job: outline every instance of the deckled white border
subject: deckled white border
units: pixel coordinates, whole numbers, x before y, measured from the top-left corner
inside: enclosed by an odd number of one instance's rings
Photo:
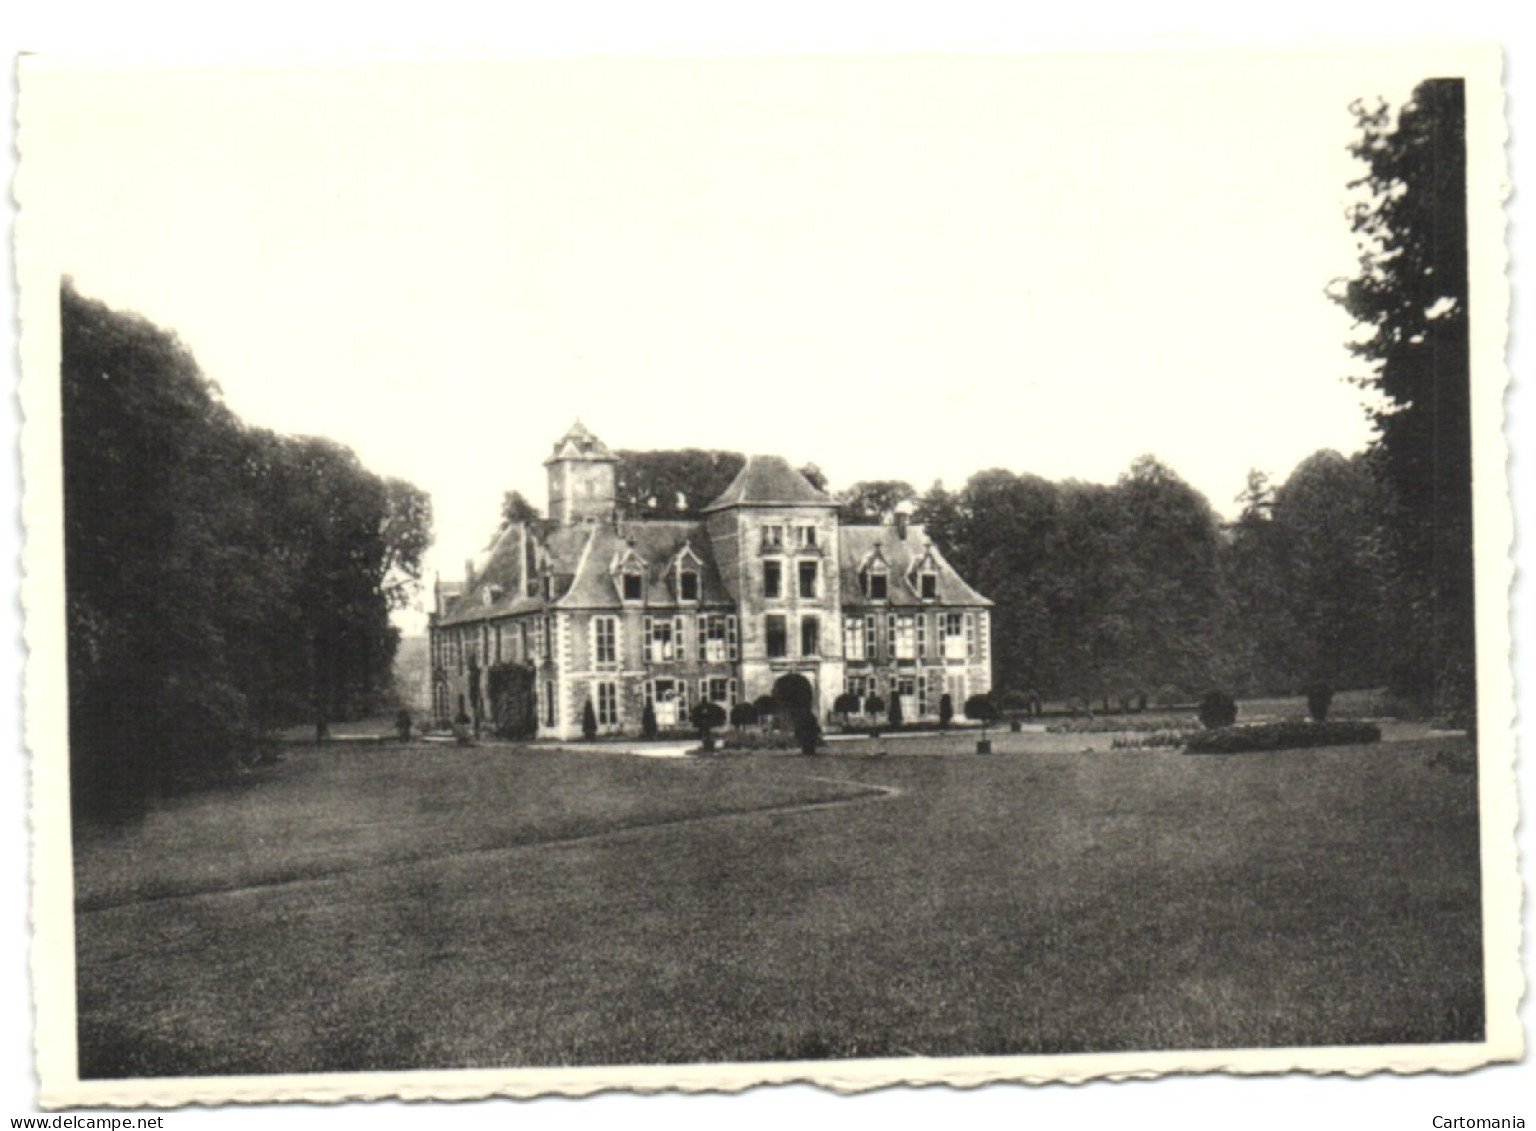
[[[27,60],[21,67],[16,263],[21,295],[24,518],[28,534],[23,591],[28,647],[26,736],[33,759],[33,975],[37,1017],[37,1054],[42,1106],[176,1106],[181,1104],[305,1099],[330,1102],[378,1097],[465,1099],[488,1096],[585,1095],[608,1090],[738,1091],[758,1084],[808,1081],[849,1093],[900,1083],[972,1087],[995,1081],[1078,1081],[1207,1072],[1266,1073],[1294,1070],[1359,1075],[1376,1072],[1458,1072],[1524,1055],[1517,1010],[1525,986],[1519,962],[1521,894],[1514,845],[1517,815],[1508,603],[1514,528],[1506,490],[1503,409],[1508,302],[1503,201],[1507,193],[1499,51],[1493,44],[1436,43],[1388,49],[1413,60],[1418,74],[1466,77],[1473,336],[1475,525],[1478,572],[1479,693],[1483,735],[1480,773],[1488,1038],[1483,1044],[1096,1054],[1092,1055],[752,1064],[225,1077],[80,1082],[75,1077],[73,942],[65,746],[63,573],[58,393],[58,278],[64,267],[50,256],[47,171],[28,164],[29,131],[47,128],[29,120],[29,85],[40,73],[70,65],[68,60]],[[1335,44],[1309,50],[1373,52],[1381,48]]]

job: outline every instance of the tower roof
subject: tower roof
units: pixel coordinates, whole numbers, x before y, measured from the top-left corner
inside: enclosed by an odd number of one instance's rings
[[[562,461],[607,462],[617,462],[617,457],[578,418],[565,435],[555,442],[552,455],[545,461],[545,466]]]
[[[772,455],[750,455],[734,480],[714,501],[704,508],[705,513],[737,506],[773,506],[834,505],[832,499],[814,486],[783,457]]]

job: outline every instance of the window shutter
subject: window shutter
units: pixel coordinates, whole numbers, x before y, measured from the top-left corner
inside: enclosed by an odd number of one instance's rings
[[[685,640],[685,618],[679,615],[674,618],[674,628],[673,657],[680,662],[685,662],[687,655]]]
[[[685,726],[688,718],[688,704],[687,685],[686,681],[680,680],[676,683],[677,695],[678,723]]]
[[[703,663],[708,661],[709,618],[703,614],[695,618],[695,628],[697,640],[696,654],[698,662]]]
[[[699,702],[706,702],[709,698],[709,681],[706,677],[699,680]]]
[[[643,651],[645,662],[649,664],[654,662],[653,653],[654,636],[653,631],[653,620],[649,615],[643,618],[644,644]]]
[[[738,658],[738,641],[737,618],[733,614],[726,617],[726,627],[729,659],[735,662]]]
[[[738,680],[732,677],[728,682],[728,697],[732,707],[738,703]]]
[[[974,615],[966,612],[965,617],[966,649],[966,654],[968,658],[974,657],[976,653],[975,640],[975,632]]]
[[[622,639],[623,617],[615,616],[610,619],[613,625],[614,655],[615,661],[621,669],[625,666]]]

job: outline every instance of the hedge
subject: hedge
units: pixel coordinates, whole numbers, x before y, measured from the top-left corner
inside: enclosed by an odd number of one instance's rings
[[[1297,720],[1287,720],[1278,722],[1216,728],[1199,733],[1189,739],[1187,751],[1191,753],[1233,753],[1380,742],[1381,729],[1374,724],[1358,721],[1339,721],[1321,722]]]

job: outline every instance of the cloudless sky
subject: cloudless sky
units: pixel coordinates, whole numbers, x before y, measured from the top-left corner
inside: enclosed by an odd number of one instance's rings
[[[1281,476],[1318,447],[1358,451],[1370,437],[1346,344],[1352,327],[1323,289],[1356,265],[1345,216],[1355,97],[1402,99],[1417,78],[1394,57],[1164,52],[1096,54],[589,60],[96,69],[56,75],[37,96],[77,125],[39,157],[64,169],[62,261],[82,292],[176,330],[245,419],[283,431],[324,434],[352,446],[372,469],[411,480],[432,493],[438,534],[430,566],[454,577],[494,530],[501,492],[515,487],[542,506],[548,446],[578,416],[613,447],[706,447],[778,453],[822,466],[835,488],[869,477],[958,486],[983,467],[1110,482],[1141,452],[1155,453],[1229,515],[1250,466]]]

